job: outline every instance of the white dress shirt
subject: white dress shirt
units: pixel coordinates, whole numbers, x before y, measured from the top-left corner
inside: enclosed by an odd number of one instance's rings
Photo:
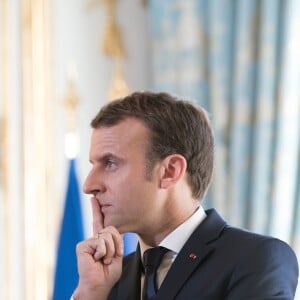
[[[163,239],[159,245],[166,248],[171,250],[165,254],[159,267],[157,271],[157,286],[160,287],[165,277],[176,257],[186,242],[193,232],[202,221],[206,218],[206,214],[201,205],[192,216],[179,226]],[[147,245],[140,240],[139,240],[141,252],[141,258],[144,252],[151,247]],[[144,275],[142,275],[141,282],[141,287],[143,287]]]

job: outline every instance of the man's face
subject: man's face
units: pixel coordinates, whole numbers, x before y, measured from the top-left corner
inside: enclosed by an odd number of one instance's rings
[[[140,121],[132,118],[128,118],[113,126],[94,129],[91,140],[90,157],[92,168],[86,179],[84,186],[84,192],[88,194],[93,194],[98,200],[101,206],[101,210],[104,217],[104,226],[114,225],[121,233],[128,231],[136,232],[138,233],[144,230],[147,222],[151,223],[151,212],[155,211],[155,204],[158,198],[159,182],[155,165],[153,171],[153,175],[151,179],[146,179],[146,160],[145,155],[149,142],[149,131]]]

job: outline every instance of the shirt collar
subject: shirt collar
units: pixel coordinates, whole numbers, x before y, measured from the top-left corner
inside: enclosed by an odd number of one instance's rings
[[[159,245],[168,249],[178,254],[181,249],[192,233],[201,222],[206,218],[206,214],[201,204],[197,209],[186,221],[181,224],[170,233],[163,239]],[[151,247],[147,245],[140,240],[139,240],[142,258],[145,250],[146,250]]]

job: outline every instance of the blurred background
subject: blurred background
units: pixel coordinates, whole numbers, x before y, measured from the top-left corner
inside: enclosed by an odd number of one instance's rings
[[[299,257],[300,251],[300,0],[64,0],[0,0],[0,247],[0,298],[9,300],[68,299],[77,279],[74,267],[74,245],[78,240],[91,235],[91,215],[88,197],[82,194],[81,186],[89,170],[88,156],[90,135],[90,121],[102,105],[115,98],[136,90],[167,91],[197,102],[208,110],[214,127],[216,138],[216,163],[213,184],[203,204],[206,208],[215,207],[231,224],[282,239],[291,245]]]

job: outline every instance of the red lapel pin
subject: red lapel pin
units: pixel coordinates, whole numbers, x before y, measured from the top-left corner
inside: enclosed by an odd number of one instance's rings
[[[197,256],[195,253],[190,253],[189,255],[189,259],[190,258],[194,260],[198,257]]]

